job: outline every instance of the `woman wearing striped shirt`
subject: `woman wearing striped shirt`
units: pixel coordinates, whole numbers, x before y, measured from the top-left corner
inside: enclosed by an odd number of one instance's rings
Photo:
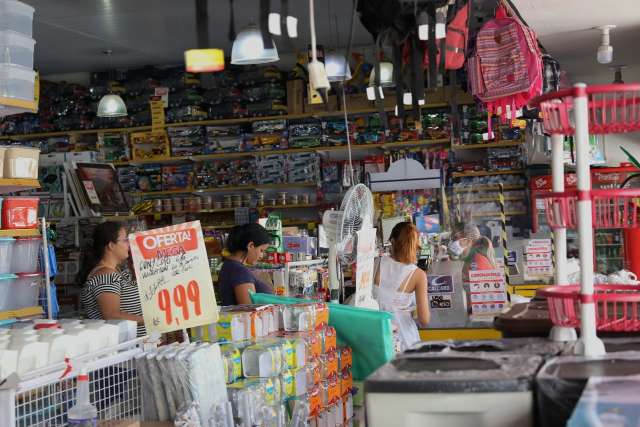
[[[82,302],[87,317],[91,319],[120,320],[132,320],[138,323],[138,337],[145,334],[140,300],[136,282],[128,271],[119,269],[119,266],[129,259],[129,244],[127,236],[127,230],[118,222],[105,222],[97,226],[93,235],[93,251],[87,258],[83,266],[85,282],[82,292]]]

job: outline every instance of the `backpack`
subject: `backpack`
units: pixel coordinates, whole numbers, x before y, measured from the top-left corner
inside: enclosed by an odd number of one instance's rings
[[[450,70],[461,69],[465,62],[469,31],[469,22],[471,6],[471,0],[465,4],[455,10],[452,6],[450,11],[455,13],[448,23],[446,31],[445,48],[445,69]]]
[[[543,76],[543,84],[542,93],[547,93],[559,90],[560,86],[560,63],[554,58],[546,53],[542,57],[543,68],[542,72]]]
[[[504,6],[500,5],[497,10],[495,19],[489,21],[477,32],[476,49],[466,62],[472,94],[481,100],[486,106],[489,116],[496,114],[501,116],[503,122],[508,118],[514,117],[517,110],[527,105],[528,101],[542,92],[542,60],[535,32],[526,26],[518,18],[508,16]]]

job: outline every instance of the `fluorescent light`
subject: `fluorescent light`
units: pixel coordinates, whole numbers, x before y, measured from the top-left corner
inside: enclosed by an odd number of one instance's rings
[[[265,49],[263,45],[262,37],[261,33],[256,26],[251,25],[238,34],[233,44],[231,58],[231,64],[238,65],[249,65],[271,63],[279,60],[277,49],[272,39],[266,41],[273,47]]]

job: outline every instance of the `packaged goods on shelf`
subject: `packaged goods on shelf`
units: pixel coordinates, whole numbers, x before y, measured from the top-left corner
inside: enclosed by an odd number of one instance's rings
[[[98,135],[97,148],[99,155],[98,159],[101,161],[108,162],[127,161],[130,157],[130,153],[127,135],[124,133],[101,133]]]
[[[465,177],[461,178],[459,183],[455,185],[455,188],[469,188],[473,189],[474,187],[483,188],[480,186],[493,186],[497,187],[500,183],[506,186],[524,186],[526,183],[526,179],[524,176],[516,174],[505,174],[503,175],[472,177]]]
[[[435,139],[448,138],[451,131],[450,114],[447,112],[431,112],[425,111],[422,115],[422,127],[425,140],[426,139]]]
[[[269,155],[267,156],[262,156],[256,159],[256,179],[259,184],[278,184],[287,182],[287,171],[286,167],[287,163],[287,155]]]
[[[194,175],[193,166],[189,164],[190,165],[168,166],[162,166],[162,191],[181,190],[187,189],[193,187],[193,179]]]
[[[170,156],[170,144],[166,132],[163,131],[158,133],[150,132],[135,132],[131,134],[132,156],[134,160],[142,160],[166,157]]]
[[[224,325],[220,326],[215,324],[191,329],[192,338],[196,340],[211,341],[222,338],[228,341],[220,345],[223,369],[222,378],[226,384],[233,419],[236,424],[245,422],[254,423],[266,415],[278,417],[286,424],[292,417],[314,423],[320,420],[332,419],[331,426],[344,424],[353,416],[353,404],[351,395],[353,388],[353,379],[351,371],[353,357],[350,347],[337,347],[336,330],[328,325],[329,313],[327,305],[323,303],[302,303],[291,306],[273,305],[252,305],[225,307],[221,309]],[[267,336],[259,336],[256,331],[269,325]],[[228,412],[219,408],[215,413],[217,417],[229,416]],[[283,316],[283,323],[276,322]]]
[[[126,179],[133,179],[135,182],[135,187],[136,191],[149,192],[162,191],[162,166],[158,165],[143,165],[133,168],[118,168],[119,178]],[[129,181],[124,181],[125,187],[131,187],[132,183]],[[119,171],[123,171],[121,176]],[[122,186],[123,181],[120,181]]]
[[[29,229],[36,228],[38,224],[37,220],[39,197],[23,197],[12,196],[6,197],[2,200],[2,229]]]
[[[498,148],[489,148],[487,154],[487,166],[488,170],[493,171],[512,170],[521,169],[523,166],[523,157],[521,147],[517,146],[516,147]]]
[[[206,126],[206,139],[204,153],[209,154],[220,152],[233,152],[242,151],[244,148],[244,143],[243,130],[241,126],[233,125],[229,126]]]
[[[205,149],[204,145],[205,137],[205,129],[200,126],[193,126],[189,127],[172,127],[167,130],[171,145],[171,155],[174,157],[180,157],[204,154]]]
[[[258,121],[253,123],[251,127],[252,133],[246,136],[247,145],[254,150],[262,150],[279,149],[287,148],[287,125],[285,120],[269,120],[267,121]]]
[[[345,124],[344,119],[331,119],[325,121],[323,124],[324,128],[323,141],[323,145],[334,146],[347,145],[347,127]],[[355,144],[356,142],[356,129],[352,120],[348,120],[350,143]]]
[[[286,161],[287,181],[290,183],[299,183],[316,182],[319,180],[320,158],[317,153],[295,153],[287,155]]]
[[[0,154],[3,156],[4,164],[0,171],[5,178],[34,179],[38,179],[38,168],[40,152],[38,148],[25,147],[21,146],[8,146],[2,149]]]
[[[323,128],[321,120],[305,120],[303,121],[293,121],[289,123],[289,131],[288,136],[289,146],[293,148],[302,148],[317,147],[322,145],[323,135]]]
[[[354,120],[357,134],[357,143],[362,144],[379,143],[385,141],[385,137],[384,128],[380,117],[378,113],[359,117]]]
[[[195,188],[202,189],[229,186],[243,186],[255,184],[255,173],[256,161],[252,160],[240,159],[239,160],[221,161],[217,161],[202,163],[196,163],[194,167],[195,179]]]

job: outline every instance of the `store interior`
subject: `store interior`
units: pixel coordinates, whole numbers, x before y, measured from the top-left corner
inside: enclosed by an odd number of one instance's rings
[[[636,0],[537,0],[228,0],[0,0],[0,403],[0,426],[19,426],[218,427],[451,426],[632,426],[640,415],[640,213],[640,67],[636,45],[640,31],[640,8]]]

